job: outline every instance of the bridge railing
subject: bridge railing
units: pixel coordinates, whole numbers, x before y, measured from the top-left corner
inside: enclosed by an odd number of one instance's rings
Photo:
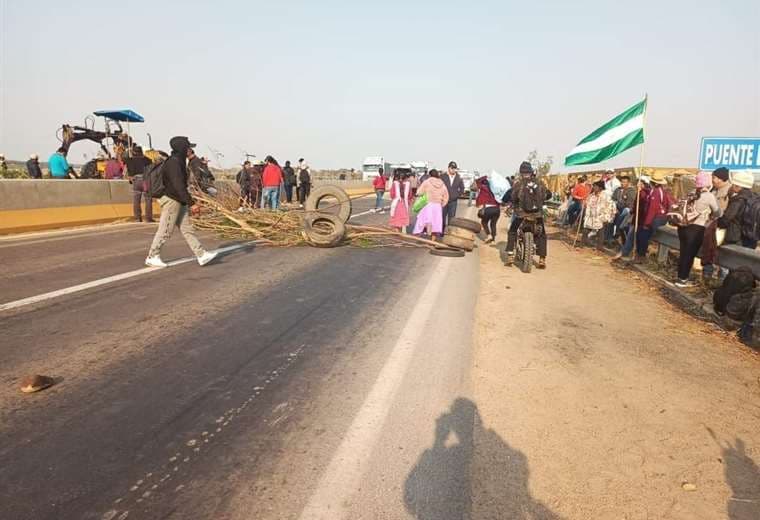
[[[760,278],[760,252],[754,249],[747,248],[737,245],[732,244],[720,246],[718,250],[719,254],[719,258],[718,265],[732,269],[742,266],[747,266],[751,268],[756,278]],[[668,250],[680,250],[680,244],[676,229],[669,226],[663,226],[656,231],[651,240],[658,244],[658,261],[662,263],[667,258]]]

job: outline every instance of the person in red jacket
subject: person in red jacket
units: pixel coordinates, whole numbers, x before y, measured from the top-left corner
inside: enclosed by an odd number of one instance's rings
[[[499,203],[492,192],[488,178],[484,175],[475,181],[477,193],[476,206],[479,208],[478,215],[481,221],[482,228],[486,236],[485,243],[487,244],[496,241],[496,233],[497,223],[500,217],[500,212]],[[488,238],[489,232],[491,236]]]
[[[387,182],[384,176],[383,168],[379,168],[378,175],[373,181],[373,187],[375,191],[376,195],[376,202],[374,210],[376,212],[382,212],[383,208],[383,199],[386,188],[386,184]]]
[[[266,165],[262,175],[262,183],[263,187],[262,194],[262,209],[268,205],[273,210],[277,210],[279,206],[280,192],[280,187],[283,181],[283,172],[276,160],[271,156],[267,156],[265,160]]]
[[[651,177],[652,189],[648,196],[646,211],[644,214],[644,219],[639,228],[637,233],[636,240],[637,263],[643,262],[646,256],[650,240],[658,228],[667,223],[667,214],[671,209],[674,202],[670,193],[666,190],[667,184],[664,174],[660,174],[656,173]]]

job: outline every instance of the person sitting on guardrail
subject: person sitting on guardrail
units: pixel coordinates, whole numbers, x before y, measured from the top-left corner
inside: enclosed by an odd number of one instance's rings
[[[583,225],[589,239],[596,237],[598,233],[604,229],[606,224],[612,221],[615,211],[615,207],[614,203],[609,197],[608,193],[605,188],[605,182],[601,180],[592,183],[592,192],[586,200],[586,208]],[[604,236],[599,236],[600,240]]]
[[[699,252],[704,239],[706,226],[710,219],[716,217],[721,213],[716,197],[710,192],[711,184],[711,175],[707,172],[700,172],[695,179],[696,191],[687,197],[683,211],[678,220],[679,256],[677,280],[675,285],[682,288],[688,287],[692,285],[689,278],[693,263]]]
[[[582,176],[577,179],[576,185],[571,189],[571,201],[566,212],[567,223],[571,226],[575,224],[576,220],[581,212],[586,199],[590,193],[590,187],[585,176]]]
[[[712,172],[712,183],[713,189],[711,190],[718,202],[722,214],[725,211],[728,205],[731,185],[730,178],[730,173],[728,169],[724,167],[720,167]]]
[[[637,226],[641,226],[643,222],[643,217],[647,212],[648,204],[651,191],[651,180],[649,176],[643,175],[639,178],[638,185],[638,201],[634,202],[633,206],[627,217],[623,219],[620,224],[624,236],[623,245],[619,253],[613,257],[613,260],[628,259],[633,252],[635,241],[635,230]]]
[[[740,171],[730,174],[731,185],[728,205],[722,216],[718,219],[717,224],[718,228],[726,230],[724,244],[738,244],[751,249],[757,248],[757,240],[743,232],[742,225],[745,210],[753,197],[755,196],[752,190],[754,182],[754,177],[752,173],[748,171]]]
[[[653,186],[651,193],[649,194],[647,208],[644,219],[639,228],[636,238],[636,249],[637,255],[635,261],[637,263],[643,263],[646,257],[650,240],[656,231],[658,229],[667,223],[667,215],[670,211],[674,203],[671,194],[665,189],[667,186],[667,181],[664,174],[657,172],[651,178],[651,182]]]
[[[612,246],[615,241],[618,237],[625,243],[625,239],[623,235],[622,223],[631,213],[635,206],[636,200],[637,189],[630,185],[630,176],[621,176],[620,181],[621,185],[615,190],[612,199],[616,207],[616,213],[611,226],[612,233],[609,241]]]

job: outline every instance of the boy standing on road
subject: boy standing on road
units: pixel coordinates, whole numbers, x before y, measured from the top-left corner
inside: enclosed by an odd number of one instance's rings
[[[448,164],[448,170],[447,174],[441,177],[449,193],[449,201],[443,209],[443,228],[445,228],[449,220],[456,217],[457,205],[458,199],[464,194],[465,188],[462,180],[458,173],[458,167],[456,162],[452,161]]]
[[[189,152],[196,145],[184,136],[175,136],[170,141],[172,153],[162,166],[162,175],[166,193],[158,200],[161,207],[160,222],[145,262],[148,267],[167,267],[160,257],[161,250],[166,241],[171,237],[175,227],[179,228],[185,240],[195,255],[200,266],[204,266],[213,260],[219,253],[206,251],[197,238],[191,222],[188,213],[194,202],[188,190],[188,183],[187,160]]]
[[[383,199],[386,188],[386,180],[384,176],[384,171],[382,167],[378,171],[378,175],[373,181],[373,187],[375,191],[376,197],[374,212],[382,212],[383,206]]]

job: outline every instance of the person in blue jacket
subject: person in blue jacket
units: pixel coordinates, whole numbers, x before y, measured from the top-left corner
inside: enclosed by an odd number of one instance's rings
[[[49,157],[48,165],[51,177],[55,179],[67,179],[70,168],[70,166],[66,158],[66,149],[62,147]]]

